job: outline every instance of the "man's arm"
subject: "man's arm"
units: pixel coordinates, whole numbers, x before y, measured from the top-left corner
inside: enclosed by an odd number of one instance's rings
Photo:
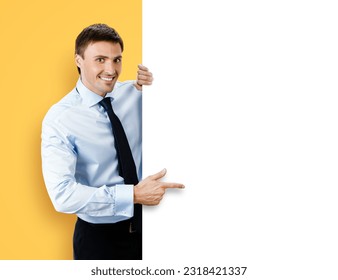
[[[106,186],[94,187],[79,183],[75,178],[75,174],[77,159],[77,153],[75,148],[67,138],[67,133],[53,123],[44,121],[42,128],[42,143],[41,147],[42,159],[42,166],[44,178],[48,193],[55,208],[58,212],[69,213],[84,214],[95,217],[115,216],[128,217],[132,217],[133,213],[133,185],[113,186]]]

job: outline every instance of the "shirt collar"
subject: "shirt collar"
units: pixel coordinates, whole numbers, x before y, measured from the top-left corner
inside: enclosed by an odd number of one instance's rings
[[[83,104],[89,107],[91,107],[95,105],[100,102],[103,98],[103,97],[93,92],[86,87],[82,82],[80,78],[79,79],[76,85],[76,89],[77,91],[80,95],[82,99]],[[112,97],[112,93],[108,93],[107,92],[106,97]]]

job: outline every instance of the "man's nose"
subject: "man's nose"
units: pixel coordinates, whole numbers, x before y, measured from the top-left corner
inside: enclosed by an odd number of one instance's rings
[[[115,73],[115,69],[113,63],[109,61],[108,60],[105,64],[105,72],[110,75],[113,75]]]

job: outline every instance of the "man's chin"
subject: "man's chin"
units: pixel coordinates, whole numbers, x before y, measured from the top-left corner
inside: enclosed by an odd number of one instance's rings
[[[102,92],[108,93],[113,91],[115,84],[114,82],[112,85],[106,85],[102,87]]]
[[[108,87],[108,89],[107,93],[110,92],[112,92],[114,88],[115,84],[112,86]]]

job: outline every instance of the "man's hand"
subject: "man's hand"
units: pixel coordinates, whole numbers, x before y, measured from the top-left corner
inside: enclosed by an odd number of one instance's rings
[[[161,182],[160,179],[164,177],[166,173],[166,169],[163,170],[153,175],[149,176],[143,180],[138,183],[134,188],[134,203],[146,205],[158,205],[162,199],[166,189],[169,188],[184,188],[184,185],[177,183]]]
[[[141,91],[143,85],[151,85],[153,81],[153,76],[151,72],[148,71],[150,70],[146,67],[140,64],[138,65],[137,78],[134,84],[134,85],[137,89],[137,90]]]

